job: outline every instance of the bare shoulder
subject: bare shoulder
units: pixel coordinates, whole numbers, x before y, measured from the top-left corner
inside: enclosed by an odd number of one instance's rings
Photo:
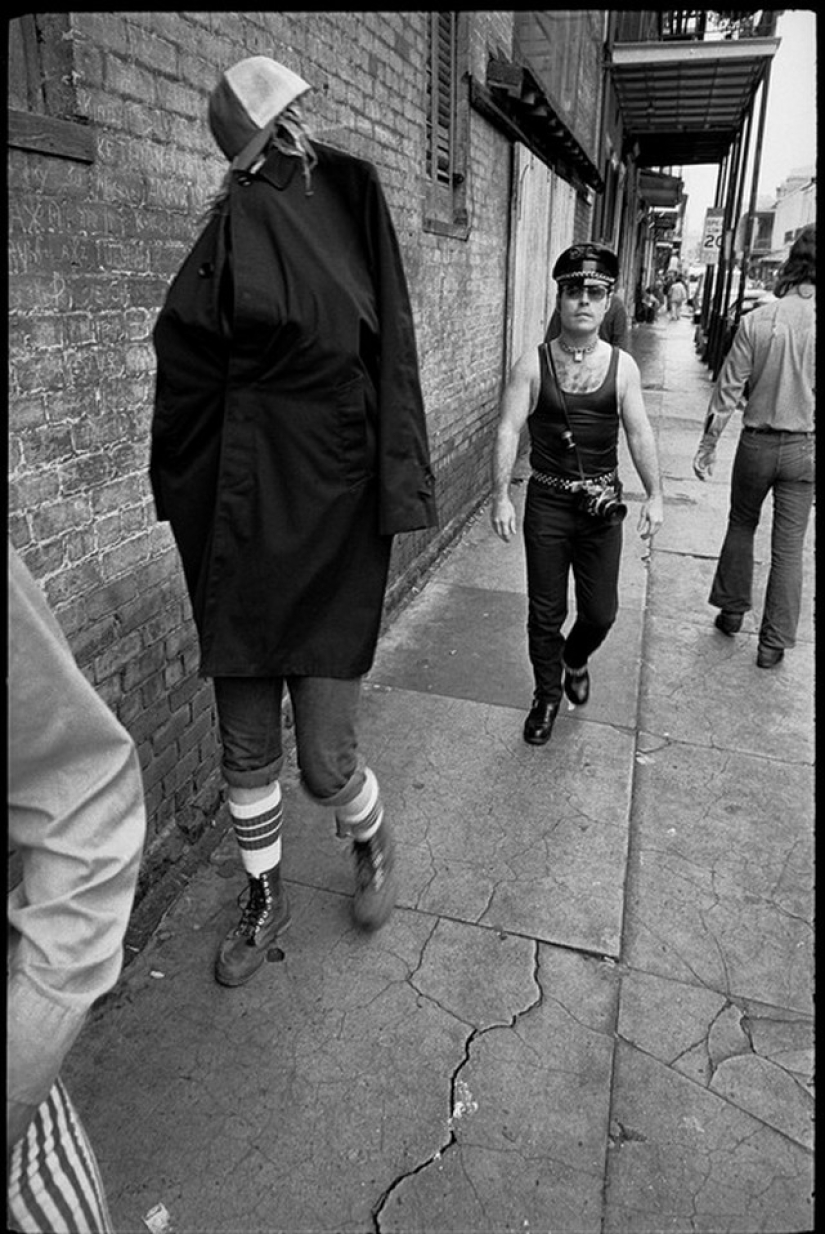
[[[639,368],[634,358],[626,351],[618,349],[617,385],[620,394],[641,389],[641,376]]]
[[[517,380],[532,380],[539,377],[540,371],[538,348],[530,348],[519,356],[512,368],[512,376]]]
[[[511,385],[529,388],[531,397],[531,403],[535,401],[540,384],[540,368],[538,348],[531,348],[522,353],[518,358],[511,369],[510,380]]]

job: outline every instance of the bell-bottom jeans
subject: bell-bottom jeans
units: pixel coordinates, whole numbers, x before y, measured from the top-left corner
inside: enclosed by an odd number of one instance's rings
[[[523,527],[526,552],[528,599],[528,651],[534,674],[536,691],[552,703],[561,699],[562,660],[569,668],[581,668],[605,639],[617,616],[619,567],[622,547],[622,523],[612,524],[577,508],[572,494],[551,490],[533,478],[528,483]],[[568,614],[568,588],[571,569],[575,584],[576,618],[566,640],[560,632]]]
[[[742,429],[732,469],[729,521],[708,603],[732,613],[742,613],[752,608],[754,540],[765,498],[772,491],[771,559],[758,642],[767,647],[781,649],[794,647],[801,606],[803,549],[814,493],[814,434]]]

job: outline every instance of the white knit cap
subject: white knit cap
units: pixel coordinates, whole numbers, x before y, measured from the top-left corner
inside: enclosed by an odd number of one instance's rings
[[[209,123],[216,142],[235,168],[242,170],[248,168],[269,140],[276,118],[288,106],[312,87],[289,68],[266,56],[258,55],[242,60],[224,73],[209,98]]]

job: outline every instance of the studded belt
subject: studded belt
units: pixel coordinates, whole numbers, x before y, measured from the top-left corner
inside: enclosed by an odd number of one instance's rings
[[[582,487],[582,481],[564,478],[550,473],[544,473],[534,469],[531,473],[532,478],[544,485],[561,491],[574,492],[579,491]],[[587,482],[600,486],[608,486],[613,485],[617,482],[618,476],[617,469],[612,470],[596,477],[586,477]]]

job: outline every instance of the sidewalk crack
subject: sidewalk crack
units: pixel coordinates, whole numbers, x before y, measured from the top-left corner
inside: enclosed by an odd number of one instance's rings
[[[446,1123],[447,1134],[443,1142],[427,1159],[396,1177],[379,1197],[371,1211],[373,1234],[381,1234],[381,1216],[394,1192],[406,1182],[442,1160],[458,1143],[456,1128],[462,1118],[473,1114],[479,1107],[462,1075],[464,1068],[470,1063],[473,1045],[489,1033],[516,1028],[517,1023],[542,1003],[544,995],[540,980],[540,943],[536,940],[533,944],[533,980],[535,987],[535,997],[524,1007],[512,1013],[509,1022],[494,1022],[481,1028],[472,1027],[465,1040],[463,1054],[452,1073],[449,1086],[450,1110]],[[418,989],[414,981],[415,971],[407,979],[419,998],[425,998],[460,1023],[464,1022],[436,999]],[[421,951],[421,959],[415,972],[420,968],[428,944],[435,930],[435,925]]]

